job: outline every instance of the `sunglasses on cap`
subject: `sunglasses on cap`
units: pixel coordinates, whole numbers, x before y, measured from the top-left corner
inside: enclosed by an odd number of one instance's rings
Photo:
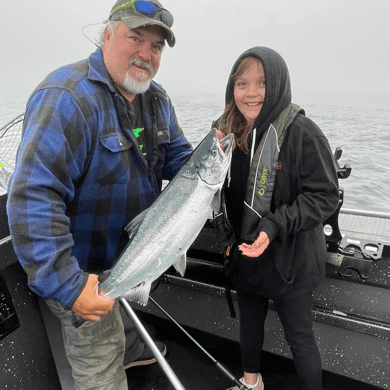
[[[138,14],[152,18],[154,18],[157,12],[161,11],[160,17],[160,21],[162,22],[170,28],[173,24],[174,19],[171,13],[167,10],[149,1],[139,0],[133,0],[119,6],[112,11],[110,17],[116,12],[122,9],[127,8],[132,8],[136,14]]]

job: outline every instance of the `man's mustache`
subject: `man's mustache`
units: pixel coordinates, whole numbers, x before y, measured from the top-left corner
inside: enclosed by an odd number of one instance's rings
[[[136,65],[136,66],[146,70],[150,73],[152,73],[152,66],[150,62],[148,61],[146,61],[138,57],[136,57],[130,61],[131,66],[132,64]]]

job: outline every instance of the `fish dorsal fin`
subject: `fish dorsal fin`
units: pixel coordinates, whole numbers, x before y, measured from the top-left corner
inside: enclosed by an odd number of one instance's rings
[[[176,259],[173,263],[173,265],[176,271],[182,276],[184,276],[186,268],[186,253],[183,253],[181,256]]]
[[[129,239],[132,239],[136,234],[139,228],[147,213],[148,209],[147,209],[143,211],[131,220],[127,226],[125,228],[129,236]]]
[[[146,283],[134,288],[133,288],[128,292],[124,295],[124,298],[130,301],[133,301],[140,304],[141,305],[146,306],[147,304],[151,288],[151,283]]]

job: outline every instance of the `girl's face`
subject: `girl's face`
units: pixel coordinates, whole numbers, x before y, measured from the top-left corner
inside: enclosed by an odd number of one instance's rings
[[[248,68],[244,73],[237,77],[234,84],[234,97],[236,105],[239,110],[246,119],[248,123],[253,123],[259,114],[263,105],[265,97],[265,78],[263,65],[258,59],[252,59]]]

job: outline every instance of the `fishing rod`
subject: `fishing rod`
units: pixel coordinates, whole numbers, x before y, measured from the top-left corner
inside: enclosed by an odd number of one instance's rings
[[[168,312],[164,309],[149,295],[149,300],[162,312],[189,338],[208,356],[225,375],[237,385],[240,390],[250,390],[236,378],[219,362],[203,347],[176,321]]]
[[[143,339],[151,350],[157,361],[170,381],[173,386],[176,390],[186,390],[166,360],[163,356],[146,330],[127,301],[127,300],[123,298],[119,298],[119,302],[124,310],[131,320]]]

